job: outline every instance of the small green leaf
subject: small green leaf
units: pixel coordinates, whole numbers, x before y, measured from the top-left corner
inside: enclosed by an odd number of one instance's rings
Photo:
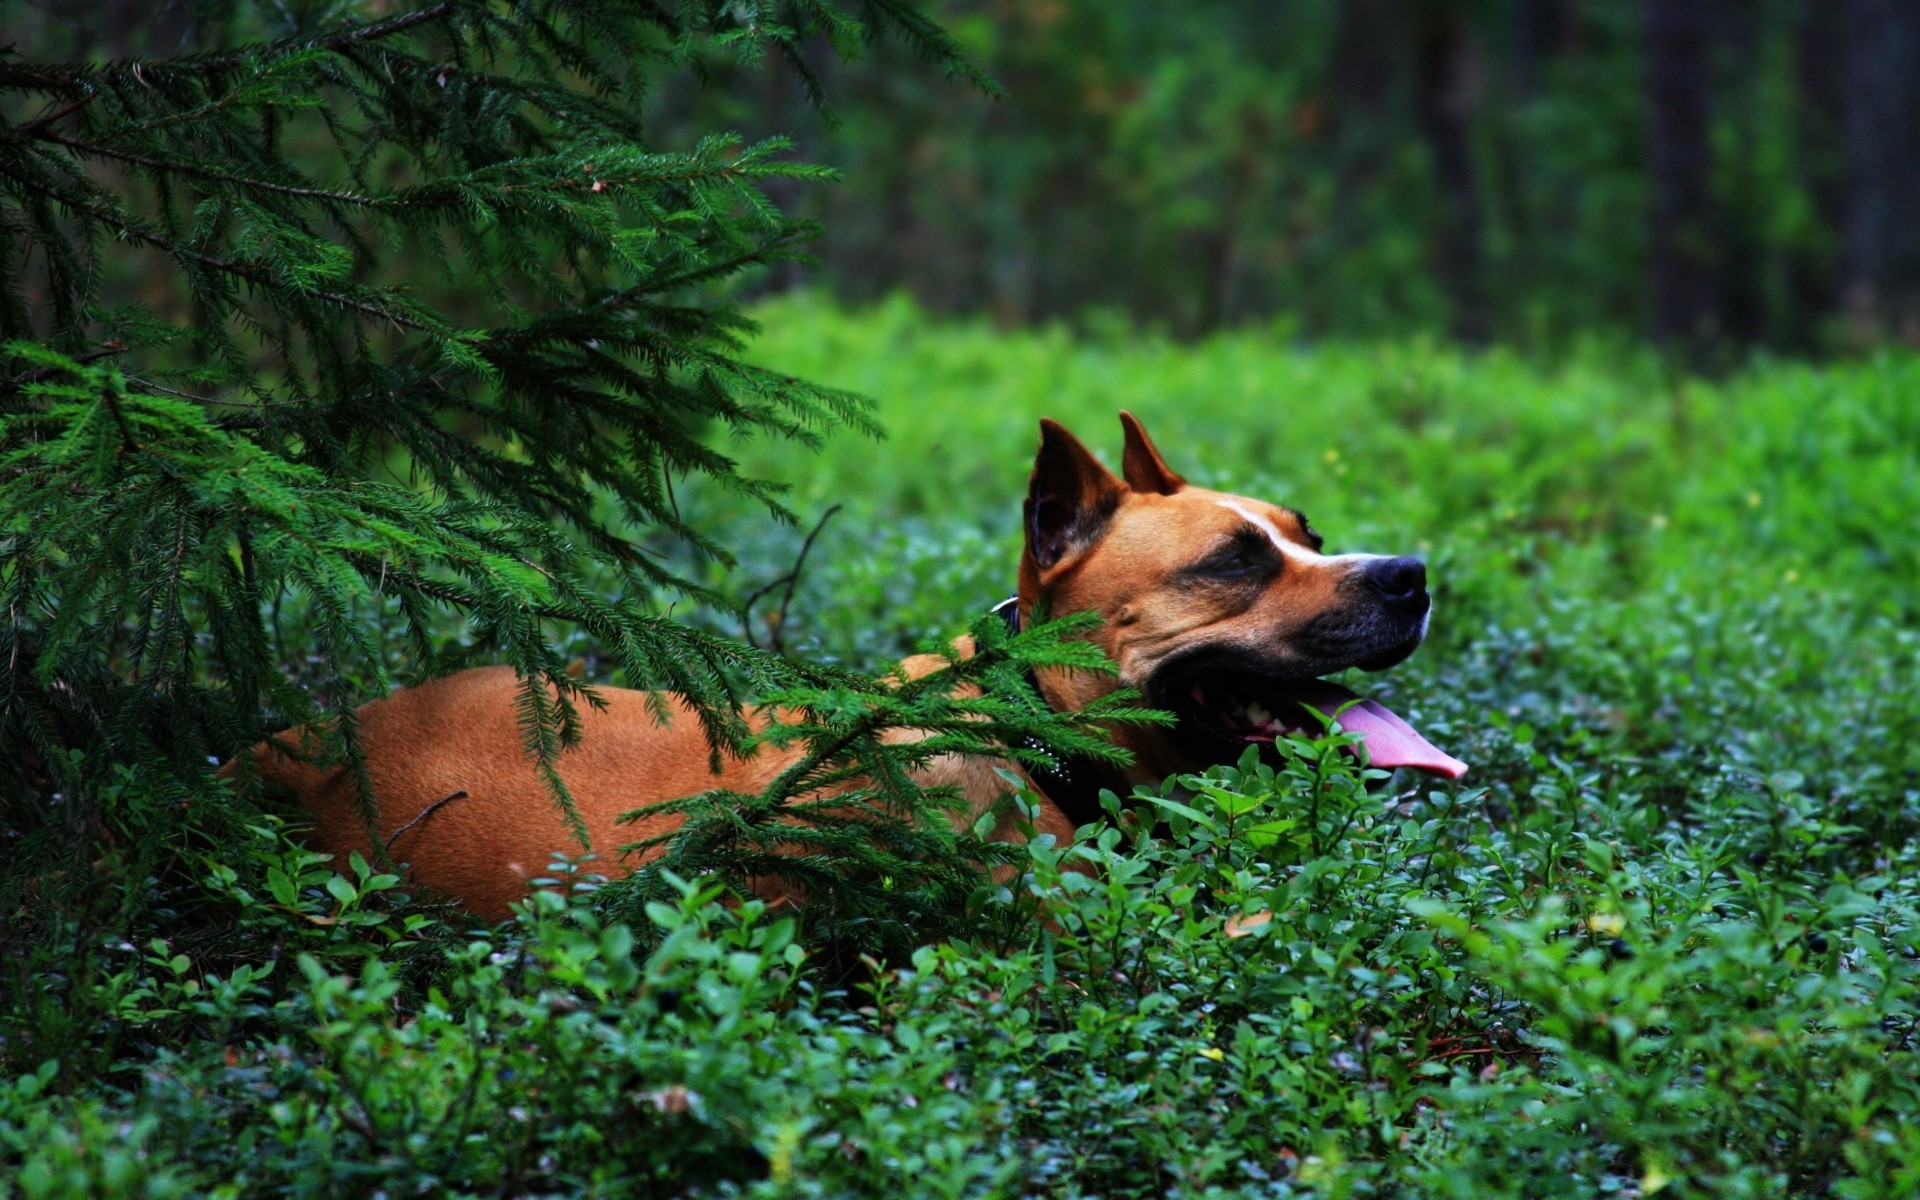
[[[1218,830],[1211,818],[1186,804],[1163,797],[1147,794],[1142,797],[1157,807],[1186,819],[1209,830]]]

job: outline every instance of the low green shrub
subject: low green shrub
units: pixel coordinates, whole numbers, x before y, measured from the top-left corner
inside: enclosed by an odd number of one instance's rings
[[[1695,833],[1625,841],[1636,799],[1577,771],[1559,771],[1556,803],[1490,822],[1482,789],[1409,786],[1354,761],[1339,736],[1296,740],[1280,770],[1250,759],[1145,795],[1069,847],[1038,840],[1019,876],[980,895],[982,936],[927,946],[836,991],[814,975],[794,918],[686,880],[637,927],[599,916],[590,864],[570,864],[504,928],[458,934],[385,902],[394,878],[320,876],[303,850],[262,829],[275,894],[235,898],[274,960],[212,973],[163,945],[136,953],[103,987],[115,1021],[172,1031],[163,1048],[94,1079],[48,1062],[0,1096],[0,1149],[22,1195],[893,1195],[909,1179],[915,1195],[1539,1195],[1543,1177],[1562,1195],[1898,1195],[1913,1185],[1920,1089],[1913,1035],[1920,955],[1912,852],[1876,868],[1844,850],[1846,832],[1790,790],[1772,797],[1809,830],[1807,856],[1753,861],[1737,809]]]
[[[850,316],[796,300],[759,349],[768,361],[880,395],[891,444],[833,446],[814,468],[753,445],[734,448],[748,469],[797,481],[796,511],[839,503],[784,607],[769,598],[751,619],[815,667],[869,670],[959,631],[1010,590],[1033,415],[1062,417],[1095,441],[1117,407],[1140,410],[1181,471],[1308,509],[1339,547],[1428,553],[1438,602],[1432,639],[1409,663],[1361,684],[1473,768],[1461,784],[1363,772],[1335,739],[1304,739],[1281,766],[1232,765],[1131,798],[1071,847],[1037,843],[1002,881],[952,872],[867,874],[798,914],[724,900],[759,848],[685,845],[646,890],[595,887],[592,863],[562,864],[560,887],[497,930],[407,894],[404,872],[357,868],[337,880],[272,821],[170,854],[168,873],[135,840],[106,838],[93,900],[0,965],[0,1191],[23,1195],[738,1195],[1610,1197],[1897,1197],[1920,1192],[1915,976],[1920,959],[1920,637],[1910,527],[1920,470],[1912,356],[1827,367],[1761,363],[1718,383],[1667,379],[1650,360],[1575,357],[1558,367],[1424,346],[1279,348],[1248,332],[1189,347],[933,326],[899,307]],[[689,521],[731,525],[739,571],[679,565],[740,597],[791,572],[809,528],[759,524],[727,497],[693,487],[679,496]],[[179,802],[124,776],[111,809]],[[595,679],[605,665],[583,636],[560,649]],[[730,633],[740,618],[719,606],[677,614]],[[280,627],[297,643],[304,615],[290,602]]]

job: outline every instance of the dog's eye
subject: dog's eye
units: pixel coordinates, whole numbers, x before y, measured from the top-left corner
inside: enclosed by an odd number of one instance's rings
[[[1220,547],[1191,568],[1194,573],[1214,579],[1235,580],[1271,573],[1277,564],[1277,559],[1265,537],[1261,535],[1254,538],[1240,537]]]
[[[1324,546],[1324,539],[1313,527],[1306,514],[1297,509],[1286,509],[1298,522],[1304,539],[1315,552],[1320,552]]]

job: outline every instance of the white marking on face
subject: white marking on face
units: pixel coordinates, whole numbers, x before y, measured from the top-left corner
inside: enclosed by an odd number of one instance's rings
[[[1215,503],[1239,515],[1264,532],[1278,545],[1285,548],[1288,544],[1274,524],[1265,517],[1239,504],[1226,500],[1220,500]]]
[[[1227,500],[1218,500],[1217,504],[1235,513],[1266,534],[1284,556],[1308,560],[1320,557],[1312,551],[1285,538],[1271,520],[1240,504]]]
[[[1370,561],[1390,556],[1361,553],[1338,555],[1325,555],[1284,537],[1271,520],[1241,504],[1228,500],[1217,500],[1216,503],[1241,517],[1266,534],[1284,556],[1303,562],[1346,564],[1354,568]]]

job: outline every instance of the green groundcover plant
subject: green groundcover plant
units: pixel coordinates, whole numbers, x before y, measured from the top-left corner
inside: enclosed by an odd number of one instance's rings
[[[1483,789],[1386,791],[1344,751],[1342,736],[1293,742],[1279,771],[1249,760],[1185,780],[1069,846],[1038,845],[1015,881],[977,896],[975,929],[836,986],[814,971],[797,923],[754,902],[725,907],[718,884],[682,881],[635,926],[600,915],[591,876],[565,864],[511,925],[447,940],[399,901],[393,874],[330,875],[270,824],[251,830],[243,851],[268,863],[275,892],[252,894],[233,867],[209,860],[211,890],[224,891],[269,955],[216,974],[162,941],[124,946],[82,1002],[171,1046],[77,1090],[58,1062],[17,1078],[0,1097],[0,1144],[23,1196],[824,1194],[921,1195],[1905,1195],[1920,1181],[1912,998],[1919,979],[1911,870],[1849,871],[1843,830],[1797,792],[1772,793],[1793,831],[1775,858],[1754,860],[1754,812],[1726,804],[1690,837],[1628,838],[1657,828],[1632,777],[1609,785],[1521,744],[1545,806],[1502,828],[1485,820]]]
[[[1094,438],[1118,405],[1143,410],[1183,472],[1307,506],[1338,548],[1404,549],[1430,538],[1439,609],[1430,645],[1369,688],[1473,767],[1458,785],[1364,770],[1333,737],[1299,739],[1281,763],[1231,765],[1116,802],[1076,843],[1007,856],[1011,876],[898,893],[926,937],[870,938],[890,881],[868,878],[823,920],[736,900],[739,879],[689,846],[643,895],[595,884],[595,862],[556,865],[556,889],[507,926],[485,928],[405,894],[404,872],[363,863],[336,877],[265,816],[189,865],[198,898],[174,920],[84,929],[85,959],[37,962],[37,980],[71,1034],[27,1047],[10,1032],[0,1167],[18,1195],[856,1195],[1572,1197],[1903,1196],[1920,1186],[1915,1004],[1920,804],[1920,647],[1904,545],[1877,517],[1911,510],[1919,469],[1910,357],[1816,368],[1764,363],[1720,383],[1666,379],[1655,364],[1609,352],[1550,366],[1418,345],[1289,349],[1247,333],[1188,347],[931,325],[901,308],[854,314],[796,302],[769,323],[765,360],[882,396],[891,471],[860,445],[752,466],[796,481],[795,508],[847,507],[820,535],[790,605],[764,602],[751,618],[815,663],[876,669],[927,637],[952,635],[1008,586],[1028,411],[1052,412]],[[689,519],[729,523],[746,548],[733,586],[746,595],[791,572],[806,531],[751,520],[724,492],[689,490]],[[717,607],[685,616],[733,632],[740,614]],[[929,461],[957,485],[929,490]]]
[[[1196,343],[932,325],[901,303],[851,314],[803,297],[764,307],[765,337],[708,289],[802,234],[758,197],[774,148],[651,149],[628,104],[650,71],[892,30],[951,66],[950,46],[907,7],[443,4],[400,10],[220,9],[199,32],[230,48],[127,65],[0,58],[0,210],[11,254],[0,384],[0,581],[8,594],[0,766],[0,1193],[28,1195],[1906,1196],[1920,1189],[1914,1000],[1920,784],[1920,626],[1912,529],[1920,483],[1920,360],[1901,354],[1823,367],[1761,361],[1717,383],[1675,376],[1632,350],[1588,346],[1553,364],[1421,344],[1299,346],[1257,329]],[[1091,751],[1097,718],[1148,720],[1123,697],[1076,721],[1046,713],[1022,679],[1039,662],[1098,669],[1072,623],[1007,637],[979,615],[1009,590],[1033,416],[1055,415],[1094,439],[1121,406],[1141,412],[1189,477],[1304,505],[1338,547],[1427,553],[1440,605],[1430,645],[1373,688],[1474,769],[1459,785],[1369,770],[1335,734],[1123,798],[1068,846],[989,847],[906,777],[921,755],[1028,739]],[[603,885],[593,858],[555,863],[553,888],[495,929],[410,892],[404,863],[355,861],[341,874],[298,844],[298,814],[209,779],[210,762],[285,722],[320,720],[352,763],[351,704],[396,681],[482,659],[522,670],[528,753],[563,785],[570,712],[597,679],[674,686],[707,701],[715,741],[741,738],[734,702],[779,699],[800,716],[801,765],[767,794],[688,797],[689,831],[647,872]],[[803,856],[771,856],[767,815],[810,786],[863,779],[866,827],[819,808]],[[875,684],[891,660],[973,628],[986,653],[914,688]],[[772,865],[800,876],[814,902],[770,913],[743,884]],[[818,432],[878,421],[893,435],[883,451]],[[180,304],[138,287],[150,263],[187,282]],[[888,750],[887,726],[929,729],[932,742]]]

